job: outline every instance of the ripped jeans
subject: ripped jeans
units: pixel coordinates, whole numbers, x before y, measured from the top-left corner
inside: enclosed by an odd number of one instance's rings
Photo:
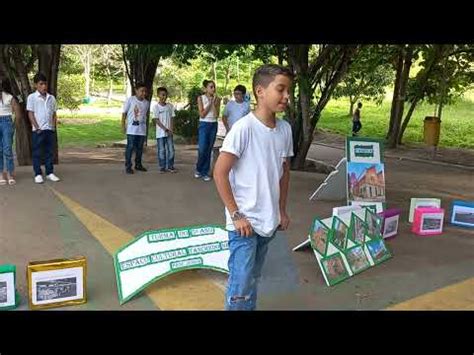
[[[228,231],[230,255],[228,263],[230,273],[229,275],[225,303],[225,310],[255,310],[257,301],[257,286],[265,259],[269,244],[275,235],[268,237],[263,237],[255,233],[250,237],[241,237],[237,231]]]

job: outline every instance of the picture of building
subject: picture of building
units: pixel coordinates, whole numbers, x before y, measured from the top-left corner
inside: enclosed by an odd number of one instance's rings
[[[326,248],[328,240],[328,228],[325,227],[320,221],[316,220],[311,234],[311,241],[313,248],[315,248],[321,255],[325,255],[326,251]]]
[[[37,294],[37,300],[42,301],[56,299],[72,297],[77,296],[77,281],[75,277],[71,278],[67,278],[45,281],[37,282],[36,286]]]
[[[330,285],[335,282],[345,278],[349,276],[348,272],[345,266],[341,254],[337,253],[328,258],[323,260],[322,263],[328,279]]]
[[[349,200],[354,201],[366,201],[381,202],[385,201],[385,187],[384,168],[384,164],[371,164],[350,162],[347,167],[348,179],[348,186]]]
[[[0,303],[6,303],[7,301],[7,282],[2,281],[1,283],[0,281]]]
[[[379,239],[375,239],[367,243],[367,246],[370,254],[372,258],[375,263],[382,261],[391,256],[390,252],[389,252],[384,243],[383,240]]]
[[[360,219],[354,216],[353,217],[352,228],[351,233],[352,231],[352,239],[357,243],[361,244],[364,242],[366,230],[366,226],[364,222]]]
[[[361,246],[357,246],[349,250],[346,255],[349,265],[350,265],[353,272],[356,273],[365,269],[370,266],[369,262]]]
[[[336,217],[335,217],[333,221],[333,231],[332,240],[331,240],[334,245],[341,249],[345,249],[347,241],[348,228],[341,220]]]

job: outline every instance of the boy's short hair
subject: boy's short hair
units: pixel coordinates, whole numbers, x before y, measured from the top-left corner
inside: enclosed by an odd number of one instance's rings
[[[146,85],[142,82],[137,82],[135,86],[136,91],[137,90],[142,87],[146,88]]]
[[[286,76],[292,80],[293,80],[294,76],[293,72],[287,67],[282,66],[275,64],[265,64],[256,69],[255,74],[254,72],[252,83],[253,91],[255,98],[257,98],[256,89],[257,86],[260,85],[266,88],[274,79],[277,75],[282,75]]]
[[[39,72],[36,74],[35,75],[33,79],[34,83],[36,84],[41,81],[46,82],[47,82],[47,78],[43,73]]]
[[[168,94],[168,90],[164,87],[158,87],[157,90],[157,94],[159,94],[161,92],[166,92],[164,93]]]
[[[360,108],[362,107],[362,103],[360,101],[358,104],[359,109]]]
[[[246,87],[243,85],[237,85],[234,89],[234,91],[237,91],[242,92],[243,95],[247,94],[246,93]]]

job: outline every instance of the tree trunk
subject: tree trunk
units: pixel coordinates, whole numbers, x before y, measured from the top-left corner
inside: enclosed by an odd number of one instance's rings
[[[402,138],[413,113],[416,107],[419,100],[419,99],[417,96],[412,102],[405,118],[403,121],[398,137],[397,142],[398,145],[402,144]]]
[[[356,101],[356,99],[351,96],[349,96],[350,104],[349,112],[349,116],[352,116],[353,114],[354,109],[354,105]]]
[[[91,71],[91,58],[90,51],[88,50],[85,55],[84,62],[84,68],[85,88],[85,97],[88,98],[90,97],[91,77],[90,73]]]
[[[216,62],[218,61],[213,61],[212,64],[213,81],[214,81],[217,89],[217,79],[216,66]]]
[[[38,58],[39,60],[38,65],[39,71],[46,75],[48,82],[48,90],[50,94],[56,97],[57,95],[57,90],[58,76],[60,57],[60,50],[61,46],[58,44],[51,45],[38,45]],[[54,133],[54,164],[59,164],[58,155],[58,148],[57,129]]]
[[[398,56],[395,80],[394,89],[392,100],[390,118],[389,127],[386,136],[386,140],[391,136],[395,119],[397,107],[398,102],[397,98],[399,94],[401,81],[402,81],[403,63],[403,56],[402,49],[400,49]]]
[[[110,106],[113,93],[113,80],[111,79],[109,79],[109,87],[107,99],[107,105]]]
[[[224,92],[224,96],[227,92],[228,84],[230,80],[230,74],[231,64],[230,61],[226,68],[225,77]]]
[[[403,117],[404,105],[406,93],[407,85],[409,78],[409,74],[412,63],[413,54],[413,50],[412,46],[408,46],[407,48],[402,50],[403,63],[403,67],[401,75],[401,79],[400,83],[399,90],[395,98],[395,108],[393,114],[393,124],[391,132],[386,145],[390,148],[396,148],[400,131],[401,121]]]

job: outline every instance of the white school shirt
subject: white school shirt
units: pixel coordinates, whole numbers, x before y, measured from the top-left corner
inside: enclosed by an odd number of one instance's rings
[[[153,118],[158,118],[165,127],[169,129],[171,127],[171,123],[172,119],[175,115],[173,105],[167,103],[163,106],[157,102],[153,108]],[[169,135],[156,123],[156,139],[166,137]]]
[[[123,113],[127,113],[127,134],[134,135],[146,136],[146,117],[149,106],[149,101],[145,99],[141,101],[136,98],[136,96],[131,96],[125,101],[123,109]],[[132,124],[135,117],[135,110],[139,111],[138,112],[137,118],[139,122],[139,125],[134,125]]]
[[[200,121],[205,122],[217,122],[217,116],[216,118],[212,109],[212,107],[205,117],[200,117]],[[205,95],[201,95],[203,106],[204,110],[209,104],[209,98]]]
[[[238,157],[229,174],[229,179],[233,194],[239,210],[246,216],[256,233],[264,237],[272,236],[280,223],[279,203],[280,193],[280,182],[283,172],[283,164],[286,158],[293,156],[293,145],[291,127],[289,123],[277,118],[275,128],[270,128],[265,125],[251,112],[236,122],[225,138],[220,151],[230,153]],[[226,230],[235,230],[230,214],[226,207]]]
[[[244,101],[240,103],[236,102],[238,101],[229,101],[225,107],[223,115],[227,117],[229,128],[231,129],[234,123],[238,120],[246,115],[250,112],[250,106],[249,102]]]
[[[53,115],[56,110],[56,100],[54,96],[47,93],[46,95],[46,99],[43,99],[39,91],[36,91],[28,96],[27,101],[27,111],[33,112],[36,119],[38,125],[41,130],[54,130],[55,128],[53,125]],[[32,132],[36,131],[36,127],[32,126]]]
[[[13,96],[5,92],[1,91],[2,100],[0,100],[0,116],[9,116],[13,115],[11,101],[12,103]]]

